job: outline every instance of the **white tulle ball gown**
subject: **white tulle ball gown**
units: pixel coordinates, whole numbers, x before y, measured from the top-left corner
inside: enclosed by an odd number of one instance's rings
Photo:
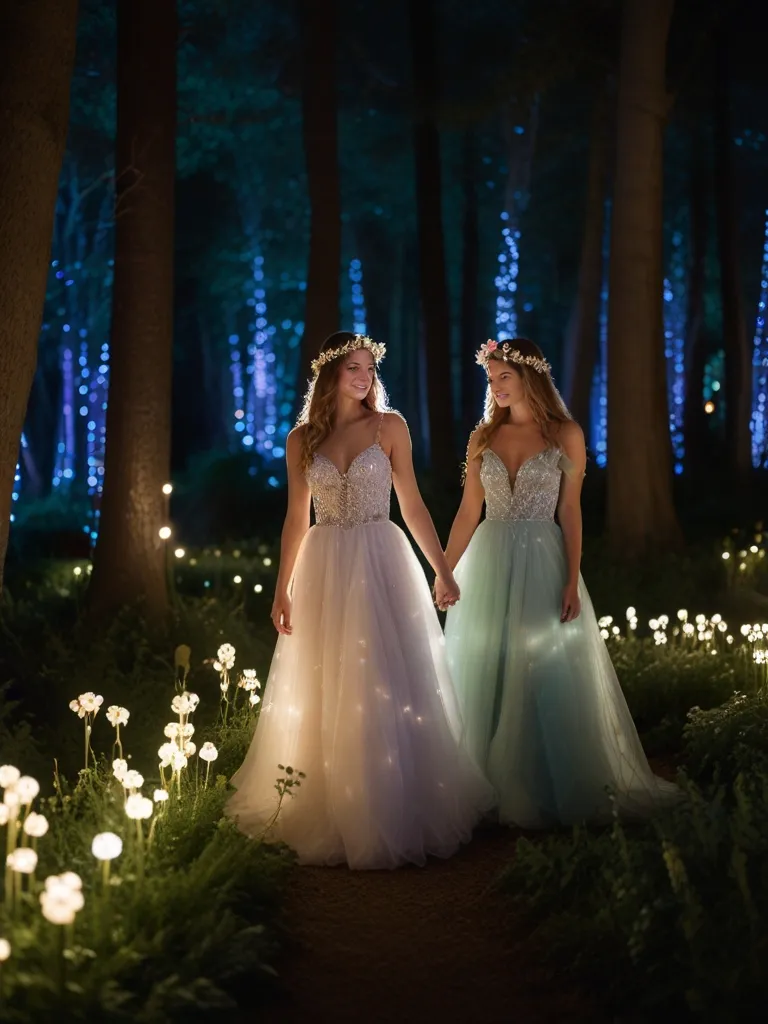
[[[492,789],[460,743],[461,721],[445,658],[444,640],[423,572],[405,535],[389,518],[392,466],[377,442],[357,457],[344,476],[326,457],[316,455],[308,473],[317,524],[305,536],[297,561],[292,588],[292,635],[278,638],[257,728],[246,759],[232,781],[237,790],[226,809],[243,831],[258,837],[275,812],[278,763],[306,773],[300,788],[287,798],[269,838],[280,839],[296,851],[300,863],[318,865],[346,864],[355,869],[393,868],[406,863],[423,865],[428,855],[448,857],[470,838],[474,824],[493,803]]]
[[[629,817],[643,817],[681,798],[680,788],[655,776],[650,769],[598,625],[583,579],[579,583],[582,614],[568,624],[560,621],[561,601],[567,570],[563,536],[554,520],[563,469],[570,468],[566,455],[550,447],[522,465],[513,484],[500,457],[488,449],[482,455],[481,478],[485,493],[486,513],[454,573],[463,596],[446,618],[446,641],[449,662],[465,722],[467,746],[497,790],[500,822],[527,828],[608,820],[615,810]]]

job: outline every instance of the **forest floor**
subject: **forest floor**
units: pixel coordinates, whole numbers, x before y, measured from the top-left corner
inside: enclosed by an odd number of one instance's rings
[[[296,868],[286,896],[286,925],[297,942],[280,968],[281,992],[262,1018],[270,1024],[360,1024],[436,1022],[440,1024],[519,1024],[601,1020],[587,999],[560,983],[526,952],[527,930],[515,925],[509,898],[494,885],[513,855],[520,833],[500,828],[478,829],[472,842],[447,861],[430,860],[425,868],[404,868],[394,871],[354,872],[344,868]]]
[[[609,1019],[587,992],[579,992],[573,982],[540,962],[532,950],[530,926],[521,920],[509,894],[495,884],[514,856],[517,842],[523,832],[484,825],[458,854],[445,861],[431,859],[424,868],[408,867],[393,871],[351,871],[346,868],[295,867],[286,891],[284,924],[293,941],[279,966],[280,984],[274,1004],[266,1008],[261,1019],[269,1024],[503,1024],[606,1024]],[[652,760],[651,767],[660,776],[674,780],[676,770],[673,760]]]

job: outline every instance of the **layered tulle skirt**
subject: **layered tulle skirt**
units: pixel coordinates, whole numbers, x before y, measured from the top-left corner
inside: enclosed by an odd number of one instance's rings
[[[679,788],[655,776],[650,769],[600,631],[586,587],[580,579],[581,615],[569,624],[560,621],[562,591],[567,577],[562,531],[551,521],[485,521],[479,527],[455,572],[462,594],[460,602],[447,614],[446,635],[448,659],[464,720],[466,746],[498,791],[498,818],[504,823],[530,828],[608,819],[615,810],[626,816],[644,816],[680,798]]]
[[[348,529],[318,525],[308,532],[298,558],[292,592],[293,635],[278,638],[255,735],[246,759],[232,781],[237,790],[226,810],[246,833],[259,836],[275,815],[280,764],[306,774],[299,787],[283,800],[282,810],[267,837],[283,840],[296,851],[301,864],[347,864],[354,868],[391,868],[407,862],[423,864],[427,855],[447,857],[469,838],[475,822],[493,803],[492,789],[461,745],[461,719],[446,663],[444,640],[422,569],[402,531],[388,520]]]

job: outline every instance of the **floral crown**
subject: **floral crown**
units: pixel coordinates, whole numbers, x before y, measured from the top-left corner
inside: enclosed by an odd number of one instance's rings
[[[378,343],[366,335],[355,334],[353,338],[344,344],[334,348],[324,350],[311,364],[312,373],[316,376],[324,365],[350,353],[362,349],[366,349],[371,352],[377,367],[386,354],[386,346],[382,343]]]
[[[480,347],[476,355],[476,362],[487,370],[488,364],[493,354],[498,352],[500,358],[507,362],[528,366],[538,373],[543,374],[549,374],[551,370],[550,364],[544,359],[533,355],[524,355],[511,344],[507,342],[500,343],[491,339]]]

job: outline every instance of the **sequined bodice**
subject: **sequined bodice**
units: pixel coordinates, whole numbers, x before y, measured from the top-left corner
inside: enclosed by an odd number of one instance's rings
[[[548,448],[522,463],[513,485],[502,459],[488,448],[483,454],[480,474],[485,493],[486,507],[486,518],[490,520],[553,520],[557,505],[565,456],[558,448]]]
[[[326,457],[316,453],[307,474],[308,481],[312,495],[317,525],[326,525],[348,528],[389,520],[392,477],[390,460],[377,442],[354,458],[346,473],[342,475],[336,466]]]

